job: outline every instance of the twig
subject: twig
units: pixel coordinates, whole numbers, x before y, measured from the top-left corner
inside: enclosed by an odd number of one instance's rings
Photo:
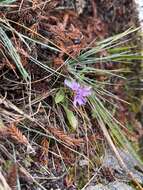
[[[20,13],[24,0],[21,0],[21,2],[18,10]]]

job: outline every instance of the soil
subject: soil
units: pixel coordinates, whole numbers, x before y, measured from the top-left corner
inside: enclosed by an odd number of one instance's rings
[[[35,40],[39,40],[48,45],[61,50],[61,51],[54,51],[41,44],[37,44],[33,42],[28,43],[31,50],[27,48],[25,43],[13,32],[6,30],[6,34],[11,40],[17,51],[20,55],[24,68],[31,74],[31,87],[26,86],[22,79],[18,70],[8,54],[0,43],[1,50],[0,55],[0,91],[2,95],[7,97],[12,103],[26,111],[29,109],[28,88],[31,88],[31,97],[42,97],[49,106],[46,111],[46,116],[48,116],[48,121],[45,115],[45,108],[41,108],[35,117],[42,125],[46,126],[49,121],[54,124],[55,120],[61,126],[60,116],[57,117],[56,108],[52,107],[52,89],[56,88],[61,83],[63,83],[64,78],[61,77],[59,82],[55,84],[56,77],[46,78],[51,73],[43,69],[34,63],[31,57],[46,64],[55,70],[61,66],[68,57],[75,58],[79,55],[81,51],[88,47],[95,47],[97,41],[107,38],[107,37],[124,31],[130,27],[134,27],[138,26],[138,20],[136,15],[134,1],[130,0],[77,0],[73,1],[63,0],[42,1],[37,0],[31,1],[24,1],[18,0],[7,7],[0,6],[0,15],[2,19],[7,19],[12,27],[18,32]],[[13,172],[19,171],[19,178],[22,190],[40,190],[43,188],[32,181],[31,176],[35,179],[46,189],[68,189],[70,190],[82,188],[86,182],[82,174],[88,169],[87,165],[77,168],[80,175],[76,175],[77,179],[74,178],[74,172],[72,166],[78,163],[74,152],[62,145],[58,145],[53,140],[49,141],[41,135],[36,135],[36,130],[40,131],[43,135],[43,130],[39,129],[37,125],[25,120],[25,125],[29,125],[30,130],[24,134],[29,134],[35,153],[27,153],[26,148],[18,144],[15,136],[14,147],[8,142],[13,139],[1,139],[2,146],[5,146],[3,153],[1,150],[1,158],[0,163],[4,171],[4,175],[7,179],[9,186],[15,183],[9,179]],[[66,138],[73,149],[73,146],[77,152],[80,149],[84,150],[86,146],[82,144],[85,138],[84,135],[79,138],[73,132],[72,136],[62,136],[63,127],[56,130],[49,129],[50,133],[55,137],[60,138]],[[119,103],[119,112],[116,117],[124,124],[128,118],[135,118],[135,114],[130,113],[128,107],[124,104]],[[123,80],[117,81],[117,89],[111,89],[115,94],[126,99],[126,95],[122,89]],[[19,118],[14,111],[12,117],[8,116],[3,115],[1,116],[6,126],[8,126]],[[94,139],[98,139],[101,145],[104,141],[102,133],[98,128],[94,135],[89,134],[89,138]],[[107,69],[117,68],[120,66],[116,66],[111,63],[107,63],[103,66]],[[67,167],[63,168],[62,161],[57,155],[59,155],[59,148]],[[15,153],[19,164],[15,165],[10,159]],[[66,67],[62,67],[61,73],[67,75]],[[10,114],[11,108],[4,105],[1,109],[5,108]],[[38,104],[34,104],[33,110],[38,110]],[[106,172],[102,172],[102,177],[106,179]],[[30,173],[31,177],[26,173],[22,166]],[[5,153],[5,149],[10,150],[10,154]],[[140,69],[131,69],[138,73]],[[66,170],[70,174],[68,176]],[[111,181],[116,180],[112,178]],[[100,65],[96,67],[102,67]]]

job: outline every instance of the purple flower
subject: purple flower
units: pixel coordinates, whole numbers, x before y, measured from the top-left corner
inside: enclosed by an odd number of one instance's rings
[[[92,92],[91,89],[91,87],[83,86],[82,86],[78,83],[75,81],[70,81],[66,80],[65,79],[64,84],[74,91],[74,99],[73,103],[76,108],[77,104],[80,105],[85,105],[87,100],[86,96],[87,97],[90,96]]]

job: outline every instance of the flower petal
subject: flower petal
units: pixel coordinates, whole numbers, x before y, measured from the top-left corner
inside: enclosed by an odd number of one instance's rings
[[[75,81],[69,81],[65,79],[64,84],[70,88],[74,91],[76,91],[80,88],[80,84]]]
[[[72,81],[66,80],[65,78],[64,84],[70,88],[70,89],[74,91],[74,97],[73,104],[76,108],[78,103],[78,105],[85,105],[86,101],[87,101],[86,97],[90,95],[91,95],[92,92],[91,87],[86,86],[82,86],[74,80]]]
[[[76,108],[77,104],[80,105],[85,105],[86,101],[86,99],[84,97],[77,95],[74,97],[74,102],[73,103]]]
[[[92,91],[91,92],[91,87],[81,87],[78,91],[79,94],[84,97],[91,95]]]
[[[70,88],[71,88],[72,84],[71,82],[65,79],[64,82],[64,84]]]

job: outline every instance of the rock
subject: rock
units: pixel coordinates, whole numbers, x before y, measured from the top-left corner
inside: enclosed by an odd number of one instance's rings
[[[94,186],[92,185],[93,186],[89,186],[84,190],[111,190],[109,188],[102,185],[103,184],[99,184]]]
[[[109,184],[105,186],[101,184],[100,184],[93,186],[89,186],[84,190],[134,190],[132,187],[126,184],[121,182],[115,181],[116,182],[109,183]]]
[[[117,182],[113,182],[108,185],[108,188],[111,190],[134,190],[132,187],[124,183],[116,181]]]
[[[118,149],[118,151],[120,155],[124,161],[124,162],[129,170],[133,173],[134,178],[140,183],[143,183],[143,173],[140,172],[135,169],[135,166],[138,166],[138,168],[142,168],[143,167],[139,165],[141,164],[128,152],[124,151],[120,149]],[[128,180],[128,178],[126,174],[125,173],[125,172],[120,166],[118,162],[118,161],[115,156],[111,151],[107,151],[106,155],[103,161],[103,166],[111,168],[114,170],[116,170],[118,173],[116,177],[118,178],[118,177],[125,180]]]

